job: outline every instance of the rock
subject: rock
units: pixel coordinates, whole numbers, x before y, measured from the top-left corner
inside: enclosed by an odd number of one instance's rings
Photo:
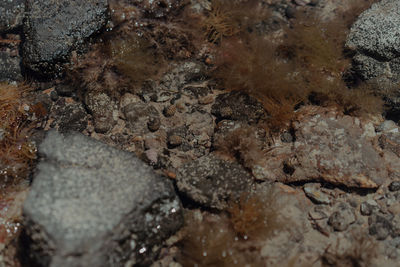
[[[160,121],[160,116],[158,110],[154,106],[140,102],[134,102],[136,103],[131,103],[122,108],[124,114],[126,119],[128,128],[133,132],[137,133],[139,134],[149,130],[144,126],[148,125],[148,121]],[[153,130],[158,127],[154,127]]]
[[[0,51],[0,82],[3,81],[22,81],[23,79],[22,75],[21,74],[21,58],[18,56],[12,56],[9,52],[5,51]],[[1,15],[1,10],[0,13]]]
[[[24,17],[25,5],[25,1],[23,0],[5,0],[0,2],[0,33],[6,32],[22,26],[22,22]]]
[[[50,75],[57,74],[60,70],[61,66],[60,64],[68,61],[71,50],[79,48],[87,38],[100,30],[106,24],[108,17],[108,4],[106,0],[81,0],[77,1],[61,0],[38,0],[36,1],[27,1],[26,6],[27,15],[23,27],[25,41],[22,48],[24,59],[24,64],[27,68],[36,73],[42,75]]]
[[[149,265],[163,240],[179,229],[183,221],[180,203],[170,182],[158,176],[145,164],[130,153],[118,150],[81,134],[73,133],[63,136],[54,131],[50,131],[38,150],[44,157],[38,166],[30,192],[23,209],[25,231],[29,241],[28,245],[30,257],[41,266],[118,266]]]
[[[209,208],[224,209],[228,207],[229,201],[235,200],[240,196],[242,192],[246,192],[250,187],[252,180],[250,175],[242,166],[235,162],[226,161],[219,158],[216,155],[210,154],[193,161],[188,162],[179,169],[177,175],[177,184],[179,191],[183,193],[188,197],[194,201]]]
[[[378,210],[378,206],[376,202],[373,204],[367,201],[361,203],[360,208],[360,213],[365,216],[369,216],[376,210]]]
[[[96,132],[101,133],[105,133],[111,129],[117,122],[114,118],[113,113],[113,103],[108,95],[104,93],[87,93],[85,97],[85,102],[89,110],[93,116],[94,122],[94,128]]]
[[[159,118],[157,117],[150,117],[147,123],[148,128],[151,132],[155,132],[156,131],[160,128],[161,124],[161,122]]]
[[[320,185],[316,183],[309,183],[304,186],[304,191],[307,196],[308,197],[313,201],[319,204],[327,204],[327,205],[331,203],[330,199],[328,195],[320,191]]]
[[[400,48],[398,44],[400,41],[400,2],[396,0],[383,0],[375,4],[374,4],[367,10],[361,14],[352,26],[346,42],[346,47],[365,55],[369,55],[374,58],[383,61],[389,61],[400,56]]]
[[[389,190],[393,192],[398,191],[400,190],[400,181],[396,181],[392,182],[389,186]]]
[[[385,96],[385,100],[389,107],[393,107],[393,110],[389,110],[389,114],[395,113],[399,120],[399,113],[400,93],[397,84],[400,80],[400,48],[398,44],[400,41],[400,2],[396,0],[382,0],[372,5],[369,9],[362,13],[353,25],[347,38],[346,45],[347,49],[354,51],[355,55],[353,59],[354,67],[357,73],[362,79],[373,81],[381,91],[381,93]]]
[[[160,18],[164,17],[175,10],[179,10],[186,2],[183,0],[169,0],[153,1],[134,0],[130,1],[130,3],[135,5],[144,10],[145,15],[151,17],[156,18]]]
[[[217,122],[225,119],[238,121],[245,122],[252,124],[256,123],[262,118],[266,117],[266,113],[261,103],[254,98],[242,92],[236,91],[231,92],[218,95],[215,102],[212,106],[212,114],[217,117]]]
[[[392,172],[400,162],[400,159],[382,152],[376,145],[378,137],[371,122],[361,122],[358,118],[345,115],[339,115],[333,110],[322,110],[318,107],[306,107],[298,112],[304,112],[304,116],[300,116],[294,124],[295,139],[294,143],[275,142],[268,150],[264,157],[259,159],[252,167],[253,173],[257,173],[257,178],[261,180],[276,180],[282,182],[310,181],[321,180],[334,184],[341,184],[348,187],[375,188],[392,179]]]
[[[88,115],[85,109],[81,103],[65,103],[65,101],[58,101],[54,111],[55,124],[58,124],[59,131],[63,132],[72,131],[78,131],[80,132],[87,128],[88,120]]]
[[[59,96],[70,97],[71,97],[74,92],[75,91],[73,86],[66,84],[58,84],[55,88],[55,90]]]
[[[347,230],[349,226],[355,222],[356,220],[354,213],[348,205],[341,203],[343,205],[339,205],[339,206],[338,210],[332,213],[328,220],[328,224],[332,226],[332,228],[336,231],[343,231]]]
[[[392,226],[391,221],[380,215],[373,215],[368,218],[369,228],[369,234],[372,235],[376,236],[377,240],[384,240],[389,236],[392,231]]]

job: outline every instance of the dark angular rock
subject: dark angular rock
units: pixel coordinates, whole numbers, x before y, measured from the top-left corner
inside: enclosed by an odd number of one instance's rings
[[[225,119],[246,122],[250,124],[256,123],[262,118],[266,116],[266,113],[262,106],[262,104],[252,97],[242,92],[235,91],[233,92],[218,95],[212,108],[212,114],[216,116],[218,122]]]
[[[396,181],[392,182],[389,186],[389,190],[393,192],[395,191],[399,191],[400,189],[400,181]]]
[[[106,0],[81,0],[77,1],[61,0],[36,0],[27,2],[26,8],[27,14],[23,27],[25,37],[25,41],[23,45],[24,64],[28,69],[41,75],[53,75],[58,73],[61,69],[61,63],[66,62],[72,49],[76,49],[80,45],[89,37],[101,29],[106,23],[108,16],[108,4]]]
[[[6,51],[0,51],[0,81],[20,81],[24,80],[21,74],[21,69],[20,64],[21,60],[19,56],[12,56]],[[1,15],[1,10],[0,13]]]
[[[194,201],[210,208],[223,209],[227,207],[229,201],[234,200],[239,197],[242,192],[246,192],[250,188],[252,181],[250,174],[240,165],[236,162],[232,162],[221,159],[214,155],[211,154],[185,164],[178,170],[177,179],[177,185],[179,190]]]
[[[22,26],[22,22],[24,17],[25,4],[25,0],[4,0],[0,2],[0,33],[12,30],[18,27]]]
[[[75,103],[67,104],[63,101],[58,101],[54,111],[55,119],[55,123],[58,124],[60,132],[73,131],[78,131],[80,132],[87,128],[88,120],[88,115],[85,109],[81,103]]]
[[[38,150],[44,157],[38,166],[29,196],[24,204],[24,214],[25,236],[28,241],[28,251],[30,258],[41,266],[128,266],[139,265],[148,266],[158,251],[157,247],[162,241],[181,227],[183,220],[180,203],[170,182],[158,176],[145,164],[130,153],[118,150],[81,134],[73,133],[63,136],[55,131],[50,131]]]

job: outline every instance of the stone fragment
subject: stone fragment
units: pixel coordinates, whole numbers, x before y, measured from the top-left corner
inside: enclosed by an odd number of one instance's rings
[[[105,133],[108,131],[117,123],[113,116],[113,103],[108,95],[104,93],[87,93],[85,97],[85,102],[89,110],[93,116],[94,122],[95,131],[99,133]]]
[[[400,181],[396,181],[392,182],[389,186],[389,190],[393,192],[398,191],[400,190]]]
[[[391,223],[388,219],[381,215],[373,215],[368,218],[369,228],[369,233],[370,235],[374,235],[378,240],[384,240],[391,234],[392,230],[393,227]]]
[[[55,119],[54,124],[59,126],[58,130],[62,132],[73,131],[78,131],[80,132],[87,128],[88,122],[88,115],[85,109],[81,103],[73,102],[75,103],[66,103],[61,98],[57,103],[57,104],[54,110],[54,115]]]
[[[157,253],[161,242],[177,230],[182,224],[181,205],[170,182],[155,174],[151,168],[136,158],[133,154],[115,149],[93,139],[77,133],[71,133],[63,136],[54,131],[50,131],[38,150],[44,157],[38,166],[29,196],[24,204],[24,224],[29,248],[26,252],[33,262],[42,266],[130,266],[137,265],[148,266]]]
[[[57,74],[61,69],[61,64],[68,61],[70,53],[73,49],[78,49],[88,37],[99,31],[106,24],[108,16],[108,1],[104,0],[80,0],[76,1],[62,0],[37,0],[35,1],[26,1],[26,19],[23,26],[24,38],[25,40],[22,48],[25,66],[32,71],[41,75],[52,75]]]
[[[336,231],[343,231],[347,230],[349,226],[355,222],[356,220],[354,213],[349,206],[343,203],[342,202],[340,206],[339,204],[338,210],[332,213],[328,220],[328,224],[332,226],[332,228]]]
[[[238,198],[242,192],[246,192],[250,187],[252,180],[250,175],[242,166],[235,162],[228,161],[218,158],[215,154],[210,154],[193,161],[188,162],[179,169],[177,175],[177,184],[179,191],[183,193],[195,202],[210,208],[223,209],[227,207],[229,202]]]
[[[331,203],[331,201],[328,195],[320,191],[320,185],[315,183],[308,183],[310,184],[306,184],[303,189],[304,189],[305,194],[313,201],[319,204],[325,204],[327,205]]]
[[[361,202],[360,209],[360,213],[365,216],[370,216],[374,211],[378,209],[378,206],[376,202],[374,200],[375,204],[375,205],[372,204],[367,201],[366,201],[362,203]]]

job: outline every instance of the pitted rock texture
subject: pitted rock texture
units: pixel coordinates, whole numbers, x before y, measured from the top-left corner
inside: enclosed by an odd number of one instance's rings
[[[213,154],[210,154],[193,161],[188,162],[181,167],[178,171],[177,178],[177,185],[180,192],[182,192],[194,201],[207,207],[219,209],[227,208],[228,203],[237,199],[244,192],[248,191],[252,183],[252,179],[249,173],[238,163],[224,160]]]
[[[80,0],[76,1],[62,0],[36,0],[27,2],[26,8],[27,14],[23,27],[25,37],[25,41],[23,47],[24,63],[27,68],[42,75],[48,75],[56,73],[61,67],[59,64],[67,61],[71,50],[76,48],[84,42],[89,37],[101,29],[106,23],[108,16],[108,4],[106,0]]]
[[[23,209],[25,229],[29,242],[29,256],[41,266],[131,266],[137,264],[147,265],[157,253],[156,245],[160,245],[161,241],[176,231],[182,224],[183,220],[180,203],[170,182],[158,176],[146,165],[130,153],[121,151],[78,133],[71,133],[64,136],[54,131],[50,131],[38,150],[44,157],[38,166],[30,192]]]
[[[12,30],[18,27],[22,26],[22,22],[24,17],[25,5],[25,1],[23,0],[5,0],[0,2],[0,33]]]
[[[329,183],[344,185],[348,187],[375,188],[396,177],[400,170],[400,158],[392,150],[396,150],[394,144],[386,145],[388,149],[382,149],[378,144],[378,138],[383,134],[376,134],[374,125],[370,122],[365,124],[359,118],[339,114],[333,110],[324,110],[314,107],[307,107],[299,112],[305,112],[303,116],[299,116],[298,121],[294,123],[295,139],[294,143],[277,143],[266,153],[266,157],[252,167],[254,175],[261,180],[275,180],[283,182],[289,182],[322,180]]]

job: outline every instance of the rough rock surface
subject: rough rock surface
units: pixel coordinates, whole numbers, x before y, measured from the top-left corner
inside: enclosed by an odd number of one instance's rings
[[[27,16],[23,26],[25,41],[23,46],[24,62],[26,67],[35,72],[46,75],[52,74],[60,68],[58,64],[66,61],[72,49],[83,43],[86,39],[103,27],[107,21],[108,5],[106,0],[81,0],[77,1],[59,0],[40,0],[38,1],[28,1],[26,6]]]
[[[222,209],[226,208],[228,203],[227,202],[237,199],[241,193],[249,190],[252,183],[252,180],[250,175],[240,164],[221,159],[212,153],[196,160],[186,163],[178,170],[177,179],[177,185],[180,191],[186,194],[191,199],[205,206],[213,208]]]
[[[22,22],[24,17],[25,5],[25,1],[23,0],[5,0],[0,2],[0,33],[3,32],[15,29],[16,28],[22,26]]]
[[[29,255],[42,266],[125,266],[131,266],[135,264],[147,264],[157,251],[156,245],[178,229],[182,223],[180,202],[169,182],[154,174],[152,170],[130,153],[118,150],[78,133],[73,133],[63,136],[52,130],[40,146],[39,150],[45,157],[38,167],[30,193],[24,205],[24,222],[29,242]]]
[[[398,119],[400,112],[399,106],[400,100],[400,91],[398,87],[391,84],[397,84],[400,80],[400,46],[398,45],[400,41],[400,2],[395,0],[383,0],[371,6],[371,8],[361,14],[357,20],[353,25],[347,38],[346,45],[347,48],[354,51],[355,55],[353,59],[354,68],[360,77],[365,80],[370,80],[376,82],[384,95],[387,103],[393,109],[388,112]]]
[[[389,149],[398,145],[389,145],[387,150],[383,149],[377,145],[379,137],[372,123],[364,123],[357,118],[345,115],[339,115],[334,111],[324,111],[318,108],[316,113],[310,107],[306,107],[305,115],[294,124],[295,138],[294,143],[284,143],[276,144],[266,153],[267,157],[253,166],[253,175],[262,180],[268,179],[288,182],[321,180],[334,184],[341,184],[349,187],[376,188],[396,177],[400,171],[400,158]],[[387,136],[382,133],[381,138]]]
[[[20,61],[21,61],[19,56],[11,56],[10,52],[4,51],[0,51],[0,81],[22,81],[23,77],[22,78],[21,72]]]

